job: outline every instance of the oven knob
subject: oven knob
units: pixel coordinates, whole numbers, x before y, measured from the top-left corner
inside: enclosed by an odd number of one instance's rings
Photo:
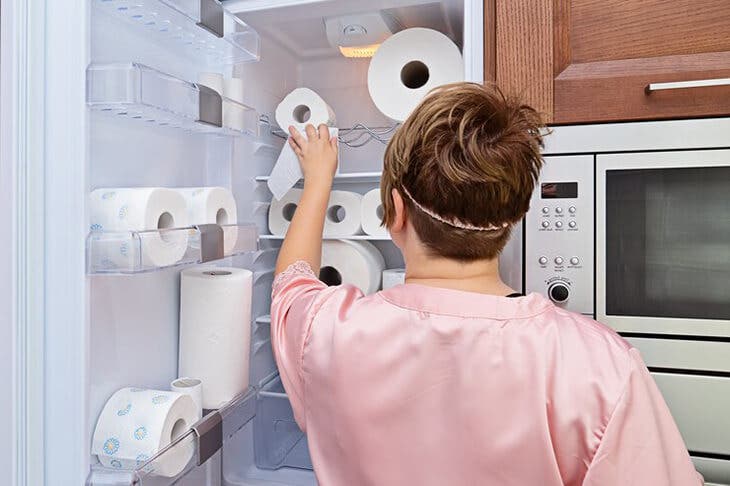
[[[556,221],[555,224],[556,228],[562,228],[563,224],[562,221]]]
[[[576,211],[576,207],[574,206],[570,206],[569,208],[569,212],[572,214],[574,214]]]
[[[575,228],[577,225],[576,221],[570,221],[569,223],[569,227],[571,228]]]
[[[556,283],[549,287],[548,294],[551,300],[557,303],[561,303],[567,301],[569,297],[569,289],[565,284],[561,283]]]
[[[541,225],[542,225],[543,228],[548,228],[550,225],[549,221],[543,221]]]
[[[562,207],[556,207],[555,210],[556,213],[561,214],[563,211]]]
[[[570,259],[570,263],[573,265],[578,265],[580,262],[579,258],[575,257],[573,257]]]
[[[564,259],[561,257],[557,257],[554,259],[554,263],[557,265],[562,265],[564,263]]]
[[[540,265],[546,265],[548,262],[548,258],[544,256],[541,256],[538,261]]]
[[[542,213],[545,214],[549,213],[549,208],[547,207],[543,207],[542,209]]]

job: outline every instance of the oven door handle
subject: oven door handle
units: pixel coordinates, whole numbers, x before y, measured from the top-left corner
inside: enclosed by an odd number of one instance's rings
[[[645,88],[645,93],[648,95],[655,91],[671,90],[693,88],[707,87],[730,86],[730,78],[716,78],[712,79],[708,79],[688,81],[653,83],[648,84]]]

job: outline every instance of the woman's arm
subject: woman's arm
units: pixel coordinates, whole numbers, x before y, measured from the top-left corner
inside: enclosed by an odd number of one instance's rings
[[[337,137],[329,137],[329,128],[325,125],[320,125],[317,130],[310,124],[306,126],[307,139],[293,127],[289,127],[290,138],[289,142],[299,159],[304,177],[303,193],[285,237],[278,257],[275,273],[279,274],[296,261],[305,261],[316,271],[320,265],[324,220],[337,163]]]

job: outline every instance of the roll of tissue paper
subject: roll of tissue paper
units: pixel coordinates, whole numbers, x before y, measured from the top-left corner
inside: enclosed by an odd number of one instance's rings
[[[195,267],[182,271],[181,278],[179,349],[179,375],[199,378],[202,382],[203,409],[217,409],[248,388],[249,381],[249,367],[252,284],[252,273],[246,269],[217,267]]]
[[[405,282],[405,268],[398,268],[396,269],[387,269],[382,272],[382,289],[385,290],[392,287],[406,283]]]
[[[278,200],[272,200],[269,210],[269,215],[268,220],[270,233],[274,235],[284,236],[287,231],[295,212],[302,194],[302,190],[295,188],[289,190],[283,197]]]
[[[229,100],[242,105],[244,102],[244,83],[242,79],[238,78],[225,78],[223,81],[223,96],[228,99],[223,102],[223,125],[241,131],[245,130],[246,126],[246,119],[247,110],[242,106],[231,103]]]
[[[235,199],[230,190],[222,187],[198,187],[194,188],[180,188],[176,190],[186,199],[188,220],[191,225],[204,224],[235,225],[237,221],[237,207]],[[231,254],[235,248],[237,237],[237,227],[224,227],[224,248],[225,254]]]
[[[107,188],[94,190],[90,195],[90,226],[92,230],[108,232],[118,232],[156,230],[185,227],[189,225],[185,200],[182,195],[173,190],[165,188]],[[95,245],[94,264],[107,267],[132,268],[141,260],[143,265],[158,267],[171,265],[179,261],[188,249],[188,231],[177,231],[169,233],[145,233],[141,237],[131,236],[127,238],[111,238],[103,240],[104,245]]]
[[[362,195],[354,192],[331,190],[324,225],[324,236],[329,237],[338,237],[355,235],[361,233]]]
[[[332,240],[324,240],[323,245],[320,272],[320,279],[329,285],[352,284],[359,288],[366,294],[371,294],[378,291],[380,287],[382,272],[385,266],[383,258],[379,251],[372,244],[362,241]]]
[[[220,95],[224,95],[224,79],[222,75],[218,73],[207,72],[199,73],[199,84],[203,85],[215,91]]]
[[[92,454],[96,455],[103,466],[118,469],[137,469],[155,454],[189,429],[197,420],[196,405],[190,396],[170,391],[164,391],[135,388],[123,388],[114,393],[106,403],[98,419],[92,441]],[[180,473],[191,459],[194,451],[192,440],[184,446],[171,449],[162,457],[154,462],[154,474],[168,477],[172,477]]]
[[[202,405],[203,401],[202,396],[202,381],[195,378],[183,377],[175,380],[171,383],[170,388],[172,391],[188,395],[192,398],[195,403],[198,414],[198,418],[202,417],[203,406]]]
[[[389,234],[386,228],[381,225],[383,214],[383,210],[380,189],[378,188],[368,192],[363,196],[361,214],[362,212],[362,228],[365,233],[372,236],[387,238]]]
[[[431,89],[441,85],[464,80],[464,62],[458,47],[445,35],[435,30],[423,28],[410,28],[399,32],[387,39],[377,50],[370,63],[368,73],[368,88],[373,102],[382,113],[395,121],[403,121]]]
[[[305,126],[311,123],[316,127],[322,123],[330,127],[330,137],[337,136],[336,118],[332,109],[318,94],[307,88],[297,88],[288,94],[277,107],[275,115],[277,123],[281,129],[288,131],[288,126],[295,126],[303,135],[305,131]],[[302,172],[296,155],[287,141],[284,145],[268,181],[268,186],[276,200],[281,199],[302,177]]]

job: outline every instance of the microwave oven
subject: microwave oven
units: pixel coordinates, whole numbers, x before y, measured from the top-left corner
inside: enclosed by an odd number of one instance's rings
[[[526,291],[543,293],[563,308],[591,316],[625,335],[644,334],[730,337],[730,150],[703,150],[586,155],[547,156],[524,223],[524,282]]]

